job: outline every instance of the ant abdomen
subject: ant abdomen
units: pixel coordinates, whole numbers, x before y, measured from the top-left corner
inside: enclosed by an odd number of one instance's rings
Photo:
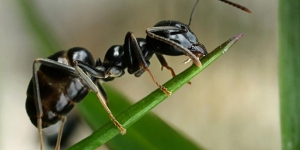
[[[43,121],[42,126],[44,128],[54,124],[61,120],[61,116],[63,116],[67,114],[71,111],[75,104],[83,100],[83,98],[89,93],[89,89],[79,77],[75,75],[73,76],[66,72],[61,68],[53,68],[53,67],[41,64],[40,69],[37,71],[39,84],[39,88],[43,113],[42,120]],[[90,59],[86,59],[92,57],[90,53],[86,50],[81,48],[73,48],[68,51],[60,51],[47,58],[65,64],[73,64],[73,60],[79,60],[88,64],[93,65],[95,64]],[[33,87],[33,81],[32,78],[27,89],[26,109],[32,123],[37,127],[37,121],[38,115],[36,110],[35,103]]]

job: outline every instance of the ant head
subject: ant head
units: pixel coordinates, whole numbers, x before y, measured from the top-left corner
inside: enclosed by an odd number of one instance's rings
[[[178,38],[180,42],[179,44],[183,46],[183,47],[187,49],[199,58],[200,57],[207,55],[207,51],[204,45],[199,42],[197,37],[191,30],[189,26],[183,23],[175,21],[172,21],[170,25],[171,26],[175,26],[181,28],[181,34],[177,35],[176,39],[170,39],[178,43],[177,39],[178,41]]]
[[[190,26],[195,9],[197,4],[199,0],[197,0],[192,11],[190,16],[188,25],[178,21],[167,20],[159,22],[152,28],[147,29],[147,43],[149,43],[149,45],[153,45],[152,48],[154,51],[162,54],[174,56],[179,55],[187,55],[190,61],[191,59],[196,65],[200,67],[201,63],[199,59],[207,54],[206,47],[205,49],[204,45],[199,42],[196,35],[192,32],[189,26]]]
[[[178,21],[174,21],[166,20],[164,21],[158,22],[152,29],[147,37],[147,41],[150,45],[154,45],[153,49],[157,52],[162,54],[174,56],[179,55],[186,55],[190,57],[194,62],[199,60],[195,59],[205,56],[207,53],[206,49],[203,44],[200,44],[197,37],[191,30],[188,25]]]
[[[194,52],[192,51],[194,50],[190,50],[198,57],[202,57],[198,55],[200,55],[205,56],[207,53],[206,49],[204,45],[199,43],[199,42],[196,43],[198,44],[194,44],[191,49],[198,49]],[[188,25],[183,24],[182,27],[183,28],[187,28],[187,31],[191,33],[192,36],[190,36],[191,39],[195,38],[198,41],[196,35],[191,31],[189,27],[190,27],[192,20],[192,18],[194,14],[196,7],[199,1],[200,0],[197,0],[193,8],[190,16]]]

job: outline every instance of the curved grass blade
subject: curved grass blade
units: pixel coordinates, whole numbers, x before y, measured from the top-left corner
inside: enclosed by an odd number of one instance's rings
[[[167,82],[164,86],[170,91],[173,92],[177,91],[179,88],[187,83],[195,76],[203,70],[224,53],[240,38],[241,38],[242,34],[240,34],[230,39],[218,47],[212,52],[202,59],[201,60],[203,66],[200,68],[193,64],[193,65]],[[115,118],[126,128],[130,127],[134,123],[145,115],[156,106],[168,97],[161,90],[157,89],[141,100],[124,111]],[[69,150],[94,149],[104,144],[120,133],[118,129],[114,125],[113,123],[109,121],[105,125],[98,129],[89,136],[76,144],[69,148]],[[130,132],[130,130],[127,131]],[[126,134],[124,137],[125,138]]]

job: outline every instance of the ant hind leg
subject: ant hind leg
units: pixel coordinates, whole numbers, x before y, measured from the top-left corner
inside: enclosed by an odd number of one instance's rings
[[[34,97],[36,109],[37,115],[37,126],[39,135],[40,143],[40,150],[43,150],[43,144],[42,127],[42,119],[43,113],[41,100],[39,86],[38,74],[36,64],[40,62],[39,61],[37,58],[33,63],[33,85]]]
[[[58,134],[57,141],[56,145],[55,150],[60,150],[60,145],[63,131],[64,125],[66,121],[66,116],[62,116],[61,121],[60,129]]]
[[[74,67],[76,70],[78,74],[81,78],[91,90],[91,91],[95,92],[96,95],[104,108],[108,114],[110,118],[117,128],[120,130],[121,134],[125,134],[126,133],[126,129],[118,122],[110,110],[107,104],[107,98],[106,94],[104,90],[100,84],[95,85],[95,83],[84,73],[82,69],[90,71],[92,70],[87,69],[88,67],[89,66],[85,66],[86,68],[82,68],[78,66],[78,62],[76,61],[74,61]],[[100,73],[99,75],[101,75]]]

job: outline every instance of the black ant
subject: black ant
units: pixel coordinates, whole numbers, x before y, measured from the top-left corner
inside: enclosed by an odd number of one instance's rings
[[[89,51],[84,48],[78,47],[71,48],[67,51],[60,51],[46,58],[37,58],[33,63],[33,76],[28,86],[26,104],[26,109],[31,121],[38,129],[40,140],[40,148],[43,149],[42,129],[61,121],[61,125],[57,140],[56,149],[60,149],[60,144],[63,126],[66,120],[66,116],[71,110],[75,104],[80,102],[87,95],[89,91],[95,92],[98,98],[109,115],[110,118],[123,135],[127,131],[115,118],[108,107],[108,99],[105,91],[99,81],[110,81],[115,78],[123,76],[127,67],[128,74],[133,74],[137,77],[141,76],[146,71],[149,73],[152,80],[166,95],[172,95],[167,89],[158,83],[156,81],[149,69],[150,60],[154,53],[163,67],[169,69],[173,77],[175,73],[162,55],[168,55],[172,56],[185,55],[189,57],[188,61],[192,60],[198,67],[202,66],[199,58],[204,57],[207,53],[206,49],[203,44],[200,44],[195,34],[189,29],[194,11],[199,0],[197,0],[191,13],[188,25],[177,21],[164,20],[159,22],[153,27],[146,29],[147,38],[135,38],[132,32],[128,32],[125,37],[124,45],[115,45],[109,48],[102,63],[99,57],[95,62],[93,57]],[[247,8],[225,0],[219,0],[248,12],[250,12]],[[37,64],[41,64],[38,69]]]

